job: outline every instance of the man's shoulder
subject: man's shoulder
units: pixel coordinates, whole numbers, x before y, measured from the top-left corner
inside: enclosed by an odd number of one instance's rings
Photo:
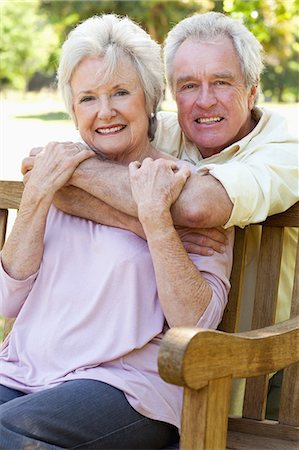
[[[257,128],[258,133],[257,134],[264,137],[264,139],[268,140],[271,142],[293,142],[296,136],[292,136],[288,128],[288,122],[286,118],[282,113],[272,109],[263,107],[261,108],[255,108],[254,113],[258,114],[260,118]]]
[[[157,114],[157,128],[153,142],[156,147],[160,150],[170,154],[178,158],[181,148],[182,144],[182,133],[178,121],[177,114],[176,112],[160,111]]]

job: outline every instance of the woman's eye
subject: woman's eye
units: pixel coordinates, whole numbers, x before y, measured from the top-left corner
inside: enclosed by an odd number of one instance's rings
[[[90,101],[94,99],[94,97],[90,96],[85,96],[81,98],[79,102],[80,103],[86,102]]]

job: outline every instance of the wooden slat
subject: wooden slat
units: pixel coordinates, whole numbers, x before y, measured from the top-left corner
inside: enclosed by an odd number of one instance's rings
[[[180,444],[180,450],[204,450],[205,448],[206,412],[207,414],[208,385],[207,386],[198,391],[193,390],[186,388],[184,390],[184,406],[182,414],[182,430]]]
[[[237,331],[238,327],[240,306],[243,284],[243,273],[245,250],[245,229],[235,228],[235,239],[233,255],[233,260],[234,262],[230,279],[231,287],[228,298],[228,303],[225,309],[222,320],[218,328],[219,330],[228,332],[232,333]]]
[[[18,209],[23,191],[23,183],[19,181],[0,181],[0,208],[7,209]]]
[[[281,391],[279,414],[279,422],[285,424],[299,427],[299,363],[297,363],[285,369],[283,375],[283,379]],[[297,245],[297,251],[294,281],[291,310],[291,317],[299,316],[299,242]]]
[[[1,250],[3,246],[5,241],[6,231],[7,226],[8,210],[6,209],[0,209],[0,250]]]
[[[298,227],[299,217],[299,202],[297,202],[294,206],[290,207],[287,211],[277,214],[270,216],[262,223],[263,226],[294,227]]]
[[[263,229],[261,239],[259,261],[258,265],[253,315],[252,320],[252,329],[256,329],[268,326],[274,323],[276,310],[279,278],[283,243],[283,236],[284,230],[276,227],[271,227]]]
[[[262,328],[270,325],[274,323],[275,319],[279,278],[280,271],[284,229],[277,227],[264,227],[262,233],[258,266],[254,306],[252,321],[252,329]],[[243,410],[243,417],[261,420],[265,418],[268,385],[269,375],[265,375],[248,379],[246,382]]]
[[[280,424],[276,421],[269,420],[257,421],[255,420],[236,417],[229,417],[228,423],[228,427],[229,431],[233,431],[260,436],[270,437],[278,439],[293,441],[297,443],[299,442],[299,428],[291,426]],[[283,450],[284,446],[280,449]]]

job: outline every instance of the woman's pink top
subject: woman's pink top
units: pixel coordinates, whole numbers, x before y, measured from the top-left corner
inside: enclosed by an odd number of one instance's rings
[[[0,273],[0,294],[1,314],[8,317],[17,317],[13,329],[2,345],[0,351],[0,383],[8,387],[29,393],[51,388],[65,381],[77,379],[92,379],[105,382],[123,391],[132,407],[145,416],[180,426],[180,411],[182,399],[182,389],[164,382],[158,375],[157,357],[161,340],[167,328],[159,301],[152,262],[146,241],[128,231],[96,224],[90,221],[65,214],[51,206],[48,217],[45,236],[44,253],[39,272],[21,282],[8,276],[1,264]],[[221,318],[227,299],[232,258],[233,230],[227,231],[230,241],[226,253],[207,257],[189,255],[213,289],[213,297],[204,314],[198,322],[199,327],[216,328]]]

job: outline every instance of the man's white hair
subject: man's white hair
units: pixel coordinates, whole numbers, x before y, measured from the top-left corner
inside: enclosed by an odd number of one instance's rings
[[[150,128],[154,128],[152,118],[155,114],[162,97],[164,87],[163,70],[160,45],[153,40],[142,28],[127,17],[120,17],[114,14],[103,14],[105,15],[91,17],[80,24],[70,32],[62,47],[62,52],[57,74],[58,84],[68,112],[76,123],[73,107],[73,96],[70,83],[72,75],[80,62],[86,57],[91,57],[95,56],[104,57],[105,71],[104,83],[117,71],[120,61],[129,58],[136,70],[145,94],[146,108],[149,119]],[[149,138],[153,138],[154,130],[149,129]]]
[[[181,44],[187,39],[191,39],[199,42],[216,39],[220,37],[226,36],[231,39],[240,61],[246,87],[250,87],[258,85],[263,67],[263,50],[261,45],[252,33],[245,27],[241,21],[229,17],[221,13],[212,12],[201,14],[196,14],[181,21],[170,30],[165,41],[164,48],[164,55],[166,75],[169,85],[174,94],[173,77],[173,61],[176,53]]]

